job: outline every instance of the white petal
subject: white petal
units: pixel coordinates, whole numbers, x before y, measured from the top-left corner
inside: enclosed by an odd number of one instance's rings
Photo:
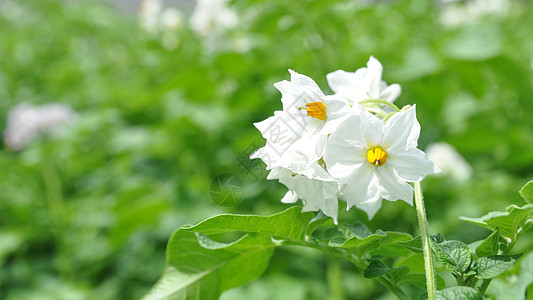
[[[289,72],[291,75],[291,82],[300,86],[308,88],[316,92],[320,92],[321,94],[321,91],[319,87],[314,80],[307,76],[296,72],[290,69],[289,68]]]
[[[281,101],[283,106],[283,110],[285,111],[294,110],[292,111],[298,110],[298,108],[303,106],[307,103],[307,95],[300,85],[299,86],[289,81],[284,80],[273,85],[281,92],[282,96]]]
[[[362,163],[350,176],[339,180],[339,186],[341,194],[347,203],[347,209],[353,206],[357,203],[379,200],[379,185],[378,178],[374,172],[375,167],[369,164]]]
[[[420,135],[420,125],[416,118],[416,107],[414,105],[407,110],[396,113],[386,122],[385,129],[385,133],[383,139],[383,144],[387,149],[388,151],[395,150],[409,150],[417,147],[419,135]]]
[[[324,202],[320,204],[321,211],[327,216],[331,217],[333,220],[335,224],[338,224],[337,220],[338,212],[338,201],[337,197],[325,198],[327,197],[323,196]]]
[[[288,163],[288,167],[290,168],[295,172],[305,176],[306,177],[310,179],[316,179],[322,181],[329,182],[333,182],[334,180],[330,175],[323,167],[319,165],[317,161],[313,161],[315,162],[307,162],[307,164],[302,168],[298,169],[292,168],[295,164]],[[294,157],[297,158],[297,156]]]
[[[267,176],[267,179],[270,180],[279,179],[289,177],[292,173],[291,171],[285,168],[279,167],[275,167],[277,168],[273,168]]]
[[[336,223],[337,213],[338,215],[338,199],[337,201],[338,188],[336,182],[332,181],[325,181],[310,179],[299,174],[291,174],[287,176],[287,170],[282,168],[278,168],[277,172],[280,178],[280,182],[288,187],[289,191],[281,201],[285,203],[294,203],[298,198],[301,199],[304,205],[302,210],[303,212],[320,210],[324,212],[324,214],[333,218]]]
[[[380,188],[380,193],[381,197],[385,199],[390,201],[403,200],[412,206],[413,200],[413,187],[406,182],[400,179],[395,175],[391,166],[386,164],[383,166],[375,168],[379,178]]]
[[[326,146],[327,139],[327,135],[321,133],[321,127],[315,126],[308,126],[307,130],[303,133],[302,137],[295,145],[295,149],[307,157],[309,161],[318,161],[324,154]]]
[[[360,119],[356,116],[351,116],[345,120],[340,124],[335,132],[331,134],[327,142],[326,150],[324,156],[324,160],[328,169],[328,171],[333,177],[338,178],[346,177],[354,171],[362,163],[365,158],[364,150],[366,146],[362,130],[362,126],[360,126]]]
[[[359,109],[360,122],[359,126],[364,134],[364,138],[366,142],[366,147],[368,148],[381,145],[382,143],[385,124],[379,119],[374,115],[370,113],[365,109]],[[354,105],[354,109],[359,105]]]
[[[297,194],[293,191],[289,190],[281,200],[282,203],[293,203],[297,202],[298,198]]]
[[[278,117],[276,116],[272,116],[260,122],[256,122],[252,124],[262,133],[263,138],[267,139],[268,137],[264,134],[268,132],[268,130],[267,129],[275,122]]]
[[[365,161],[365,154],[362,148],[355,147],[344,140],[330,137],[328,141],[324,158],[328,171],[334,178],[343,178],[348,176]]]
[[[380,99],[388,101],[392,103],[393,102],[400,96],[401,92],[401,86],[398,84],[391,84],[391,85],[381,90]]]
[[[352,110],[349,105],[342,101],[330,98],[325,100],[326,106],[326,112],[327,118],[325,123],[321,131],[322,134],[329,134],[333,133],[342,122],[350,116],[354,114]]]
[[[368,92],[369,96],[375,99],[380,96],[380,87],[383,69],[383,68],[380,62],[371,55],[367,65],[367,74],[366,74],[368,82]]]
[[[291,81],[284,80],[273,85],[283,94],[281,99],[284,111],[298,111],[299,108],[305,106],[307,103],[320,101],[320,99],[324,97],[323,93],[315,82],[307,76],[298,73],[292,70],[288,70],[291,74]]]
[[[420,181],[428,175],[440,172],[440,170],[431,160],[427,159],[425,153],[419,149],[415,148],[407,151],[391,151],[387,152],[388,156],[387,164],[390,164],[397,176],[402,179],[411,182],[416,182]]]
[[[357,208],[362,210],[366,212],[368,216],[369,220],[371,220],[379,210],[382,205],[382,201],[383,200],[379,199],[377,200],[368,202],[356,203],[355,205]]]
[[[347,95],[351,93],[351,89],[353,89],[355,81],[357,83],[357,78],[354,73],[341,70],[337,70],[326,75],[327,79],[329,85],[334,92]]]

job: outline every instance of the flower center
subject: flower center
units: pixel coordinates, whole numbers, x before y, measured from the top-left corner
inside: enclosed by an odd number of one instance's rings
[[[326,109],[325,105],[321,102],[312,102],[305,105],[307,107],[306,112],[307,110],[307,115],[314,118],[322,121],[326,119]]]
[[[382,149],[378,147],[376,147],[367,151],[367,161],[377,167],[379,166],[383,166],[386,162],[387,153]]]

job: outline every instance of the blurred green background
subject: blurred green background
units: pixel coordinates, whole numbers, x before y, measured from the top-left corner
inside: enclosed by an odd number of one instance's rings
[[[465,181],[448,176],[428,178],[423,184],[431,232],[469,243],[485,236],[487,232],[458,220],[459,215],[476,217],[511,204],[524,205],[517,192],[533,175],[533,8],[529,1],[340,1],[239,0],[228,3],[227,8],[204,14],[203,30],[197,26],[203,16],[190,9],[180,11],[146,4],[135,14],[124,14],[108,3],[94,1],[6,0],[0,2],[0,130],[6,129],[9,112],[19,103],[39,105],[55,102],[69,105],[78,113],[77,119],[53,133],[42,133],[18,152],[5,145],[0,152],[0,299],[138,299],[156,282],[164,267],[166,242],[175,228],[224,212],[270,214],[288,207],[279,201],[287,189],[277,182],[267,181],[263,163],[246,158],[265,143],[252,123],[263,120],[281,108],[280,95],[272,83],[289,78],[287,68],[312,77],[329,94],[325,74],[341,68],[349,72],[364,66],[371,54],[384,64],[384,81],[401,84],[403,92],[396,104],[416,104],[422,129],[420,147],[443,140],[455,147],[473,168],[473,176]],[[394,299],[376,283],[362,278],[362,271],[317,252],[296,248],[275,251],[271,265],[262,278],[223,295],[223,299]],[[370,228],[418,233],[414,208],[402,202],[388,202],[371,222],[362,211],[341,212],[340,222],[364,221]],[[219,179],[231,178],[238,189],[236,205],[220,206],[210,199]],[[517,253],[533,250],[533,239],[530,233],[517,246]],[[344,293],[332,292],[331,286],[342,285]]]

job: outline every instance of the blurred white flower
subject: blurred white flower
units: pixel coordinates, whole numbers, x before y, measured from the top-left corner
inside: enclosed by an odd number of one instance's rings
[[[145,0],[141,3],[140,18],[139,22],[142,29],[150,35],[161,38],[161,42],[164,48],[168,50],[175,50],[179,44],[179,37],[177,33],[183,26],[183,17],[181,12],[177,9],[171,7],[163,8],[160,0]]]
[[[413,195],[413,188],[407,182],[418,182],[428,175],[440,171],[433,162],[427,159],[423,151],[417,148],[420,131],[420,126],[416,118],[415,106],[395,114],[385,123],[362,108],[355,109],[353,115],[342,123],[330,136],[324,158],[329,174],[338,180],[340,192],[346,201],[348,209],[354,205],[366,212],[371,219],[381,206],[382,198],[391,201],[402,200],[412,205]]]
[[[33,139],[40,133],[50,133],[73,121],[77,117],[77,113],[70,107],[66,105],[57,103],[53,103],[40,106],[35,106],[25,103],[20,103],[12,109],[7,119],[7,126],[4,135],[4,143],[7,148],[14,150],[21,150]]]
[[[161,0],[142,0],[140,7],[140,18],[139,22],[142,29],[151,34],[156,33],[159,29],[159,24],[160,14],[162,7]]]
[[[509,13],[510,5],[510,0],[470,0],[463,3],[450,2],[444,4],[440,17],[441,24],[451,27],[455,27],[475,22],[479,19],[486,16],[506,17]]]
[[[183,17],[180,11],[174,8],[169,7],[163,10],[161,17],[163,26],[167,29],[173,31],[180,29],[183,25]]]
[[[397,84],[391,84],[389,87],[386,82],[382,81],[382,76],[383,68],[380,62],[371,55],[366,68],[360,68],[353,72],[347,72],[342,70],[338,70],[328,74],[327,75],[328,84],[335,93],[349,99],[353,104],[364,100],[373,99],[379,99],[388,101],[392,103],[396,100],[401,93],[401,87]]]
[[[331,96],[325,96],[316,83],[310,78],[290,70],[291,81],[284,80],[275,84],[276,88],[281,92],[283,111],[276,111],[273,116],[261,122],[254,124],[260,131],[266,140],[266,146],[254,153],[250,158],[261,158],[267,165],[267,170],[276,167],[285,167],[296,173],[304,175],[314,179],[322,179],[309,166],[319,161],[324,154],[328,135],[349,115],[350,110],[347,104]]]
[[[432,144],[428,145],[426,149],[427,157],[435,163],[442,171],[442,175],[446,174],[458,180],[467,180],[471,178],[473,172],[472,168],[464,158],[456,151],[454,147],[444,142],[439,142]]]
[[[310,211],[316,211],[320,210],[326,215],[332,218],[337,225],[338,203],[338,187],[336,181],[332,178],[327,173],[321,166],[316,163],[311,166],[318,173],[322,173],[322,176],[328,180],[309,179],[308,177],[294,173],[288,169],[280,167],[273,168],[266,179],[277,179],[289,189],[286,195],[282,198],[281,202],[286,203],[294,203],[300,198],[303,203],[303,212]]]
[[[218,32],[234,28],[238,25],[238,18],[237,13],[228,6],[228,0],[198,0],[190,20],[192,29],[198,34],[205,37]]]

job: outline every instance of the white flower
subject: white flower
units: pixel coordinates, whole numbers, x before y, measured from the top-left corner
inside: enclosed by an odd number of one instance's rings
[[[401,93],[401,87],[397,84],[393,84],[389,86],[382,79],[383,68],[380,62],[371,55],[366,68],[360,68],[354,72],[347,72],[342,70],[338,70],[328,74],[327,76],[328,84],[335,93],[344,97],[355,103],[365,100],[372,99],[379,99],[394,102]]]
[[[337,225],[338,203],[338,187],[336,181],[328,175],[326,171],[318,164],[314,164],[311,168],[315,169],[315,172],[319,173],[328,180],[309,179],[308,177],[294,173],[288,169],[280,167],[273,168],[266,179],[277,179],[289,189],[289,190],[280,202],[287,203],[295,203],[298,199],[302,199],[303,205],[302,212],[311,211],[316,211],[320,210],[326,215],[332,218]]]
[[[73,109],[63,104],[53,103],[40,106],[35,106],[25,103],[20,103],[11,110],[7,119],[7,126],[4,135],[4,142],[7,148],[14,150],[21,150],[33,139],[41,132],[51,132],[74,120],[77,115]]]
[[[448,174],[454,178],[462,181],[470,179],[472,176],[473,171],[471,166],[468,163],[454,148],[454,147],[444,142],[440,142],[428,145],[426,149],[427,156],[430,160],[434,161],[437,166],[443,171],[442,174]]]
[[[198,0],[190,20],[192,29],[201,36],[208,36],[213,33],[218,32],[236,27],[238,23],[238,18],[236,12],[227,5],[228,1],[226,0]]]
[[[140,18],[139,22],[142,29],[151,34],[153,34],[157,32],[159,28],[159,18],[160,12],[162,8],[161,0],[144,0],[140,5]]]
[[[367,111],[354,104],[354,113],[339,126],[330,136],[324,158],[329,174],[338,180],[340,192],[346,201],[348,209],[354,205],[366,211],[370,219],[380,209],[382,198],[390,201],[403,200],[412,206],[413,188],[408,182],[417,182],[423,179],[428,174],[436,173],[440,171],[425,155],[417,146],[420,130],[420,126],[416,118],[415,106],[395,114],[385,123]]]
[[[183,17],[180,11],[174,8],[169,7],[171,8],[167,8],[162,12],[161,17],[163,26],[168,30],[173,31],[179,30],[183,25]]]
[[[463,3],[457,3],[453,2],[445,4],[441,10],[440,22],[445,26],[454,27],[462,26],[473,23],[486,16],[507,17],[511,7],[511,2],[508,0],[471,0]]]
[[[276,167],[285,167],[296,173],[304,175],[310,178],[322,179],[310,166],[318,161],[324,154],[327,138],[349,114],[350,109],[345,103],[331,96],[325,96],[316,83],[308,77],[289,70],[291,74],[291,81],[281,81],[274,85],[282,94],[283,111],[276,111],[273,116],[261,122],[254,124],[260,131],[266,140],[266,146],[254,153],[250,158],[261,158],[267,165],[267,170]]]

